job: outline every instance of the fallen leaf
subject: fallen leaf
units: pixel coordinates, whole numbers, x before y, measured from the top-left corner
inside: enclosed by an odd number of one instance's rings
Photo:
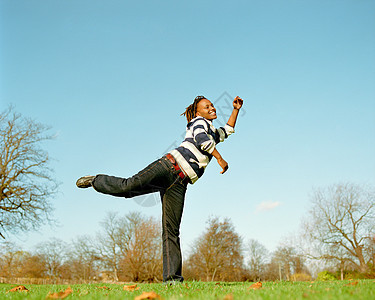
[[[12,292],[23,291],[28,291],[28,290],[25,286],[21,285],[17,286],[9,290],[8,292]]]
[[[159,295],[152,291],[153,292],[144,292],[139,296],[135,297],[135,299],[134,300],[152,299],[161,299],[161,297]]]
[[[101,286],[103,287],[98,287],[96,288],[101,289],[110,290],[110,288],[106,286]]]
[[[47,297],[47,298],[56,299],[61,299],[65,298],[70,295],[73,291],[72,290],[69,286],[65,291],[63,291],[55,293],[49,293]]]
[[[345,285],[346,286],[354,286],[358,284],[360,282],[356,281],[352,281],[354,282],[351,282]]]
[[[140,288],[136,286],[138,285],[136,284],[132,285],[125,285],[123,288],[123,290],[128,291],[134,291],[139,289]]]
[[[248,288],[251,289],[255,289],[253,290],[260,289],[262,288],[262,283],[261,282],[257,282],[253,284]]]
[[[233,300],[233,294],[228,294],[222,299],[225,300]]]

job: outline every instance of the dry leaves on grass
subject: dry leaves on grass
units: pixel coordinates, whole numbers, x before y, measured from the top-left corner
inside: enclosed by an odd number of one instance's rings
[[[97,287],[98,289],[111,290],[110,288],[106,286],[101,286],[103,287]]]
[[[351,282],[347,284],[344,285],[346,286],[355,286],[360,282],[356,281],[352,281],[354,282]]]
[[[134,298],[134,300],[152,299],[161,299],[160,295],[159,295],[152,291],[153,292],[144,292],[140,295]]]
[[[255,290],[263,288],[262,287],[262,283],[261,282],[257,282],[253,284],[248,288],[250,289],[254,289]]]
[[[215,289],[219,288],[222,289],[223,287],[220,282],[216,282],[215,285],[214,289],[215,287]]]
[[[73,291],[69,286],[65,291],[58,292],[56,293],[52,293],[50,292],[47,296],[47,298],[52,299],[61,299],[65,298],[70,295]]]
[[[233,300],[233,294],[229,294],[225,295],[226,296],[222,299],[225,300]]]
[[[125,285],[123,288],[123,290],[128,291],[134,291],[139,289],[140,288],[136,286],[138,285],[136,284],[132,285]]]
[[[11,292],[26,291],[26,292],[29,291],[25,286],[21,285],[17,286],[9,290],[7,293]]]

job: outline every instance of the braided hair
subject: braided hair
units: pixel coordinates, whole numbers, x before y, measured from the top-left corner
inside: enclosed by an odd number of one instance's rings
[[[197,96],[194,100],[194,102],[186,108],[185,112],[180,115],[182,115],[186,116],[187,120],[187,122],[189,122],[194,118],[196,117],[197,107],[198,103],[203,99],[206,99],[206,97],[202,96]]]

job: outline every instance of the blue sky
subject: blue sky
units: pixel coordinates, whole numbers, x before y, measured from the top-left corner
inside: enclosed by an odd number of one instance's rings
[[[0,5],[0,109],[13,104],[17,111],[40,122],[51,125],[57,139],[44,145],[52,158],[56,177],[61,183],[59,195],[52,200],[59,227],[43,226],[39,232],[10,238],[27,249],[54,236],[68,241],[80,235],[95,233],[107,211],[118,211],[121,215],[135,210],[159,218],[162,210],[157,195],[130,200],[101,195],[91,190],[80,190],[75,187],[75,180],[82,175],[102,173],[126,177],[132,175],[162,155],[172,145],[181,142],[187,121],[180,115],[197,95],[204,95],[216,104],[219,113],[228,114],[228,102],[238,94],[245,100],[244,109],[237,122],[236,133],[217,148],[229,164],[229,171],[221,176],[218,164],[213,160],[200,180],[188,188],[181,232],[183,252],[187,253],[194,240],[202,233],[210,216],[229,217],[244,240],[256,239],[272,250],[289,235],[298,230],[301,220],[307,212],[312,189],[346,181],[363,184],[375,184],[375,1],[317,1],[108,1],[82,0],[24,1],[1,0]],[[219,116],[217,126],[223,119]]]

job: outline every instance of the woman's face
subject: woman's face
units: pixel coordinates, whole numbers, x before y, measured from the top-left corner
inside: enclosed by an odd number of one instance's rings
[[[205,118],[209,120],[217,119],[216,110],[211,102],[207,99],[202,99],[197,105],[197,109],[196,116],[200,116]]]

